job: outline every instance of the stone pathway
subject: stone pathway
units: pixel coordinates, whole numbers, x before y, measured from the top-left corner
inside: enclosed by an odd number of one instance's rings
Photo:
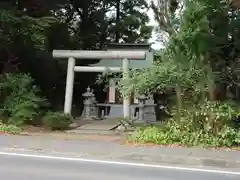
[[[118,135],[122,134],[123,131],[112,131],[111,129],[115,126],[119,124],[119,121],[120,120],[112,118],[114,119],[95,120],[80,120],[76,121],[76,125],[77,124],[80,126],[76,128],[71,130],[65,131],[68,133],[75,133],[83,135],[85,134],[92,135]]]

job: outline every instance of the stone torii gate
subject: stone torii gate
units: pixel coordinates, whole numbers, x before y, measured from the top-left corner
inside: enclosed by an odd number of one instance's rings
[[[114,72],[123,72],[123,78],[128,80],[129,76],[129,59],[134,60],[145,60],[146,58],[146,52],[144,51],[124,51],[95,51],[73,50],[53,50],[53,57],[56,58],[68,59],[67,75],[66,82],[65,96],[64,109],[64,113],[67,114],[71,114],[74,80],[74,73],[77,72],[103,72],[107,71]],[[76,59],[95,59],[118,60],[122,60],[122,68],[120,67],[106,67],[102,66],[97,67],[83,66],[76,66],[75,63]],[[124,118],[125,118],[129,119],[131,114],[130,109],[130,97],[124,97],[123,104],[123,110]]]

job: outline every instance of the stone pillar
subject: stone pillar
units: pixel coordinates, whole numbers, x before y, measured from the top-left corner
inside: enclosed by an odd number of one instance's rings
[[[139,106],[138,104],[139,110],[139,116],[138,121],[141,122],[145,122],[144,118],[144,114],[145,102],[147,98],[145,95],[140,95],[138,98]]]
[[[68,60],[67,76],[66,81],[65,99],[64,106],[64,113],[67,114],[71,114],[72,106],[73,87],[74,85],[74,75],[75,59],[71,57]]]
[[[88,87],[86,92],[83,94],[84,100],[84,109],[82,114],[82,118],[90,120],[89,119],[91,118],[91,114],[93,102],[93,99],[94,95],[91,91],[90,87]]]
[[[131,97],[127,96],[125,97],[123,97],[123,115],[125,119],[130,120],[131,118]],[[128,83],[129,79],[129,74],[130,76],[129,72],[130,60],[125,58],[125,60],[124,58],[122,62],[123,76],[123,80],[126,81],[128,81],[124,83]]]

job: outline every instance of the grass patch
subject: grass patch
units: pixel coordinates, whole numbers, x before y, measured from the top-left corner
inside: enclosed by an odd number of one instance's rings
[[[2,123],[0,123],[0,131],[1,133],[12,134],[20,134],[22,130],[21,128],[14,125],[9,125]]]
[[[191,146],[206,147],[211,147],[215,148],[222,147],[240,147],[240,115],[239,110],[235,105],[228,102],[211,102],[207,101],[203,103],[188,109],[184,109],[180,111],[175,116],[173,112],[173,117],[168,120],[166,124],[149,126],[147,127],[137,127],[135,131],[128,136],[128,140],[133,142],[140,143],[149,143],[163,145]]]
[[[152,144],[165,145],[187,146],[210,147],[239,147],[240,143],[240,131],[232,128],[228,126],[224,126],[220,131],[216,133],[212,133],[211,131],[206,131],[202,129],[195,129],[190,126],[185,120],[178,122],[171,120],[167,124],[160,126],[137,127],[134,132],[130,133],[127,139],[131,142],[136,143],[148,144],[148,143]]]

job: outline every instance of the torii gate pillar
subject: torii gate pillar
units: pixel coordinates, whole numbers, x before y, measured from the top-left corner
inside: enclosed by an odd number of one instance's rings
[[[72,50],[54,50],[53,53],[53,57],[56,58],[68,58],[68,66],[67,70],[66,87],[65,95],[64,112],[66,114],[71,114],[72,106],[73,91],[74,81],[74,72],[102,72],[108,70],[114,72],[119,72],[123,71],[123,77],[125,80],[129,79],[129,59],[138,60],[145,60],[146,58],[146,52],[144,51],[94,51]],[[102,67],[80,66],[75,66],[75,59],[78,59],[76,58],[83,59],[107,59],[111,60],[114,59],[119,60],[123,60],[122,66],[122,70],[120,67]],[[131,114],[130,109],[130,97],[124,97],[123,107],[123,111],[124,117],[125,118],[129,119]]]

